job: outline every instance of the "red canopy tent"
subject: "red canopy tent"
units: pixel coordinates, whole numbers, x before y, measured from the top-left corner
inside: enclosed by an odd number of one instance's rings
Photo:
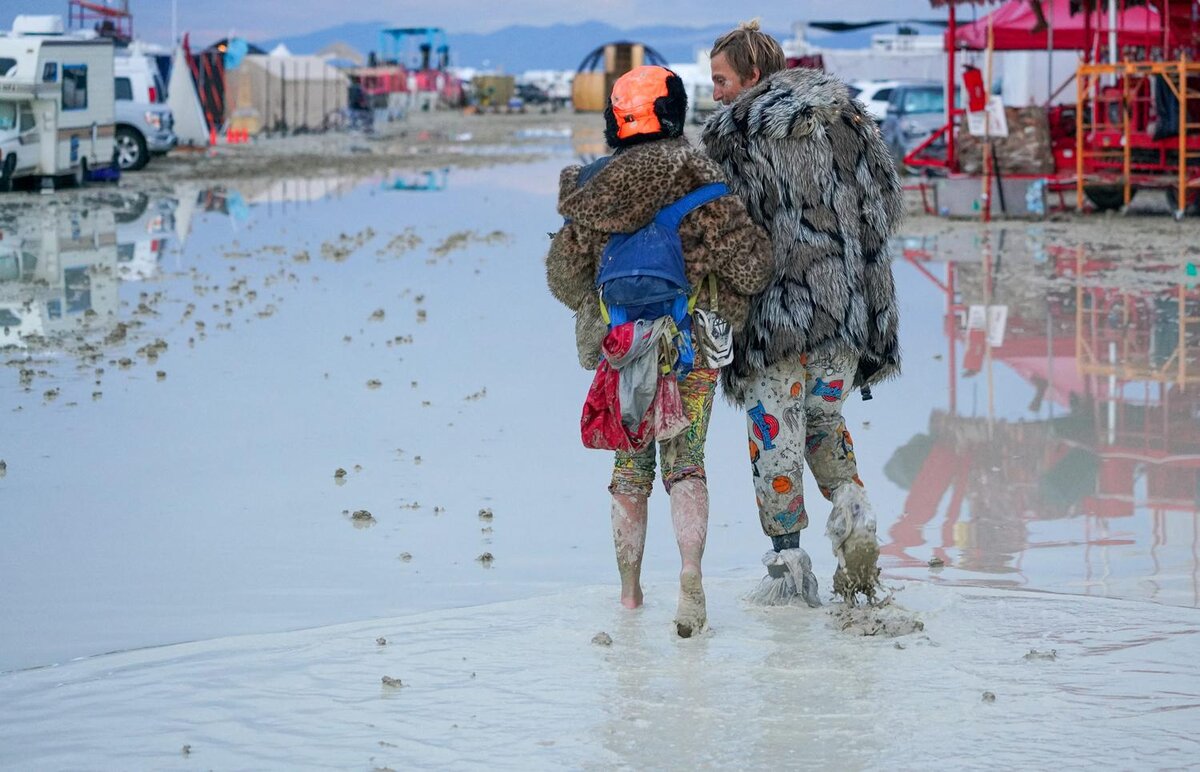
[[[959,49],[986,50],[989,16],[992,24],[995,50],[1047,50],[1050,43],[1046,30],[1032,32],[1037,22],[1037,17],[1027,0],[1013,0],[973,23],[957,26],[953,39]],[[1058,50],[1092,50],[1098,41],[1107,41],[1109,30],[1108,11],[1093,12],[1090,25],[1085,12],[1071,13],[1071,0],[1044,0],[1044,13],[1053,23],[1053,49]],[[1117,32],[1118,46],[1155,46],[1163,43],[1162,19],[1159,13],[1146,6],[1124,8],[1118,15]],[[952,32],[947,30],[946,41],[948,51]]]

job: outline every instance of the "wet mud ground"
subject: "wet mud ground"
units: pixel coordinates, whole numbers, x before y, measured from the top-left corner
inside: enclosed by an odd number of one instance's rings
[[[313,136],[170,159],[115,186],[0,200],[0,619],[0,690],[11,698],[3,747],[29,749],[22,761],[83,759],[38,739],[61,706],[48,682],[90,683],[111,666],[151,687],[153,668],[186,683],[193,659],[224,658],[229,672],[287,683],[287,662],[313,669],[332,656],[347,664],[333,679],[372,677],[373,693],[334,699],[389,701],[407,696],[408,672],[344,650],[347,622],[419,671],[451,674],[436,648],[516,647],[502,657],[513,672],[546,669],[521,698],[507,680],[413,700],[441,717],[434,742],[419,744],[421,719],[369,740],[393,765],[470,761],[505,745],[500,726],[481,744],[457,744],[455,694],[506,710],[594,682],[598,690],[658,677],[662,693],[634,695],[648,727],[659,701],[709,697],[691,694],[653,663],[683,651],[666,636],[677,562],[664,495],[653,496],[646,564],[649,611],[631,622],[608,609],[617,592],[605,496],[609,458],[581,447],[574,429],[590,377],[576,367],[571,316],[544,291],[544,261],[560,166],[603,151],[597,116],[424,117],[379,139]],[[930,671],[904,670],[914,707],[924,700],[979,700],[999,679],[1028,692],[1025,671],[963,679],[998,655],[985,630],[965,622],[973,591],[1012,631],[1004,655],[1028,670],[1020,654],[1065,641],[1123,653],[1135,640],[1190,641],[1200,605],[1200,320],[1195,225],[1146,212],[1137,216],[990,226],[912,217],[896,245],[905,375],[846,408],[858,460],[879,517],[884,576],[926,631],[894,639],[898,646],[951,645],[941,690]],[[713,630],[688,662],[726,669],[797,624],[824,647],[852,638],[834,607],[772,614],[770,631],[736,599],[755,585],[762,549],[744,451],[743,418],[719,404],[707,448],[713,513],[705,562]],[[1124,694],[1146,707],[1128,720],[1146,748],[1173,754],[1188,745],[1170,730],[1191,720],[1200,685],[1180,673],[1180,651],[1165,643],[1111,665],[1176,673],[1177,689],[1129,675],[1107,689],[1092,670],[1037,696],[1036,704],[1077,696],[1078,715],[1116,715]],[[81,714],[73,717],[101,767],[150,742]],[[620,646],[645,638],[637,668],[578,672],[601,628]],[[594,716],[582,707],[575,721],[503,753],[577,765],[589,760],[554,750]],[[185,761],[194,702],[184,697],[170,720],[173,746],[147,749],[150,766]],[[807,547],[826,598],[834,562],[822,535],[825,507],[813,489]],[[890,673],[893,640],[875,636],[855,668]],[[257,705],[220,688],[206,695],[235,711],[290,711],[276,699]],[[595,763],[644,762],[622,729]],[[218,725],[206,737],[229,768],[246,748]],[[784,678],[774,661],[739,674],[747,694]],[[1117,621],[1082,643],[1073,614]],[[521,629],[552,628],[541,664],[518,653],[540,651]],[[878,763],[897,747],[879,737],[855,763]],[[509,740],[535,730],[537,710],[517,711]],[[755,759],[787,745],[771,723]],[[287,742],[269,739],[263,760],[288,760]],[[1016,710],[1010,730],[1036,725],[1037,710]],[[292,684],[319,703],[327,680]],[[325,764],[369,763],[324,747]],[[120,685],[110,680],[87,704],[98,709]],[[147,712],[173,701],[137,690]],[[563,588],[588,588],[570,615]],[[849,679],[846,694],[889,688]],[[279,660],[255,660],[258,648],[281,647]],[[193,649],[136,650],[191,640]],[[405,684],[378,690],[383,675]]]

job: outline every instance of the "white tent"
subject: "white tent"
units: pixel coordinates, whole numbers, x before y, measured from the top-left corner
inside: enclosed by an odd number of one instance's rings
[[[226,70],[226,118],[231,126],[254,133],[264,129],[285,128],[291,130],[299,128],[321,129],[328,115],[343,110],[347,105],[347,76],[318,56],[295,56],[278,53],[282,45],[268,56],[248,54],[236,69]]]
[[[173,113],[174,119],[174,130],[181,145],[207,146],[209,142],[209,133],[206,121],[186,55],[181,47],[177,47],[173,56],[167,101]]]

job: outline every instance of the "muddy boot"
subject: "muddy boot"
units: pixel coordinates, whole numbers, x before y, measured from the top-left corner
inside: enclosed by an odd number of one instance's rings
[[[862,487],[853,483],[840,486],[832,493],[833,506],[827,525],[827,534],[831,540],[833,553],[839,562],[833,580],[833,592],[853,605],[856,601],[856,594],[863,594],[869,601],[874,599],[880,571],[877,564],[879,552],[874,515]]]
[[[611,510],[613,536],[617,563],[621,581],[621,604],[630,609],[641,607],[643,600],[640,578],[646,536],[648,500],[646,496],[627,494],[613,494]]]
[[[748,602],[758,605],[772,606],[805,604],[813,608],[821,605],[817,580],[812,570],[811,559],[804,550],[796,546],[766,553],[762,560],[768,575],[761,580],[759,586],[745,597]]]
[[[674,484],[670,492],[672,519],[682,564],[679,601],[674,621],[677,634],[682,638],[689,638],[703,631],[706,626],[706,602],[702,584],[701,563],[707,536],[708,510],[708,494],[705,481],[698,478],[687,478]]]

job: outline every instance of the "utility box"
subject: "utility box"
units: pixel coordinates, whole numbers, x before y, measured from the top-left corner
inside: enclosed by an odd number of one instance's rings
[[[1046,212],[1046,180],[1042,178],[1018,178],[998,180],[993,178],[991,185],[991,218],[996,219],[1043,219]],[[983,195],[983,180],[977,177],[937,178],[935,185],[935,209],[940,216],[955,218],[977,218],[981,216],[986,205]]]

